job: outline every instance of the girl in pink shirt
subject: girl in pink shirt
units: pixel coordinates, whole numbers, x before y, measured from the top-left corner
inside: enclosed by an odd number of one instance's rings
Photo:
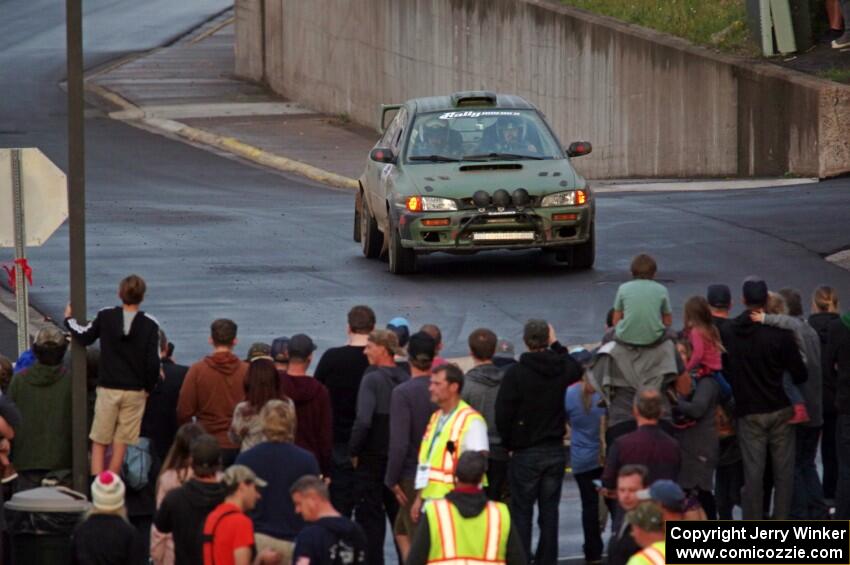
[[[686,365],[687,371],[694,371],[697,378],[713,374],[722,370],[722,353],[723,349],[718,330],[713,323],[708,302],[702,296],[694,296],[687,300],[684,307],[684,316],[685,334],[691,345],[692,353]]]

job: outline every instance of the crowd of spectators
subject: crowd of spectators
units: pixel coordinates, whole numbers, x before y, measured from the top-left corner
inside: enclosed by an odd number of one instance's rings
[[[100,340],[92,389],[94,409],[90,434],[93,511],[74,533],[74,559],[80,563],[208,564],[213,563],[384,563],[388,523],[399,562],[430,563],[447,550],[436,546],[441,512],[452,512],[472,525],[480,514],[510,521],[500,554],[507,563],[555,564],[558,557],[559,513],[566,468],[580,491],[585,561],[601,563],[606,547],[601,507],[611,518],[606,560],[613,565],[664,555],[663,523],[673,519],[850,519],[850,313],[840,314],[837,292],[825,285],[814,290],[810,316],[805,316],[801,293],[793,288],[771,292],[763,280],[751,276],[741,285],[741,310],[735,315],[731,288],[716,283],[684,303],[681,327],[676,329],[668,290],[655,280],[657,265],[644,253],[632,260],[632,280],[619,287],[598,346],[566,348],[546,320],[529,320],[523,327],[524,352],[515,358],[512,345],[486,327],[468,335],[469,357],[450,363],[441,357],[443,332],[431,322],[414,332],[406,318],[395,318],[380,328],[370,307],[358,304],[348,312],[345,344],[324,351],[311,373],[316,347],[309,335],[297,334],[251,345],[246,360],[235,355],[238,327],[233,320],[216,319],[209,328],[210,354],[187,368],[174,362],[174,349],[156,319],[141,310],[146,283],[133,274],[119,284],[120,306],[103,309],[87,325],[66,311],[66,333],[52,327],[36,335],[31,360],[0,361],[0,458],[6,495],[42,485],[71,485],[71,386],[64,359],[70,338],[88,346]],[[532,546],[535,506],[539,534]],[[821,449],[823,473],[814,460]]]

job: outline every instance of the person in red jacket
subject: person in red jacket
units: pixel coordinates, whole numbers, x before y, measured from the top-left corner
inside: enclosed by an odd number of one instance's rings
[[[251,518],[246,514],[253,510],[261,497],[258,487],[263,488],[268,484],[256,475],[250,468],[240,465],[233,465],[226,470],[222,479],[227,494],[225,500],[210,513],[206,519],[203,530],[203,565],[278,565],[281,561],[281,555],[268,549],[257,552],[254,546],[254,530]]]
[[[289,362],[287,370],[280,373],[280,393],[295,402],[297,421],[295,444],[313,453],[319,463],[323,476],[329,476],[331,464],[332,442],[332,413],[329,392],[325,386],[307,374],[316,347],[310,337],[304,334],[293,335],[288,343]]]
[[[222,462],[226,467],[234,462],[239,453],[239,446],[230,439],[228,432],[231,426],[235,406],[244,399],[244,383],[249,365],[237,357],[232,351],[237,343],[237,326],[233,321],[226,319],[219,319],[212,322],[210,342],[213,348],[213,353],[190,367],[180,392],[177,409],[178,426],[188,422],[194,417],[207,433],[215,436],[222,451]]]

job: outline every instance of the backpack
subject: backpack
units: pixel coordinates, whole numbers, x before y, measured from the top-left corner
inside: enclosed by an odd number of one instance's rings
[[[144,437],[140,437],[136,445],[128,445],[122,466],[122,473],[124,480],[128,487],[134,490],[140,490],[148,484],[152,465],[151,444],[150,439]]]
[[[215,565],[215,556],[213,544],[215,539],[215,535],[218,528],[226,517],[237,514],[241,514],[241,512],[237,510],[228,510],[220,515],[209,533],[203,532],[202,536],[204,560],[206,564],[206,556],[209,555],[211,565]],[[251,557],[252,563],[256,556],[256,546],[251,546]],[[202,530],[206,530],[205,526]]]

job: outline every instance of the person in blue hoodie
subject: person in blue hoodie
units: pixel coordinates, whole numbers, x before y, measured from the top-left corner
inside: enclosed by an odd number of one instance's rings
[[[603,547],[599,517],[599,497],[597,487],[594,481],[600,480],[603,470],[601,452],[601,423],[606,410],[599,406],[601,395],[593,389],[584,378],[568,388],[565,397],[565,408],[567,419],[571,427],[570,457],[573,476],[579,488],[582,506],[582,524],[584,536],[583,549],[586,563],[601,563]]]

